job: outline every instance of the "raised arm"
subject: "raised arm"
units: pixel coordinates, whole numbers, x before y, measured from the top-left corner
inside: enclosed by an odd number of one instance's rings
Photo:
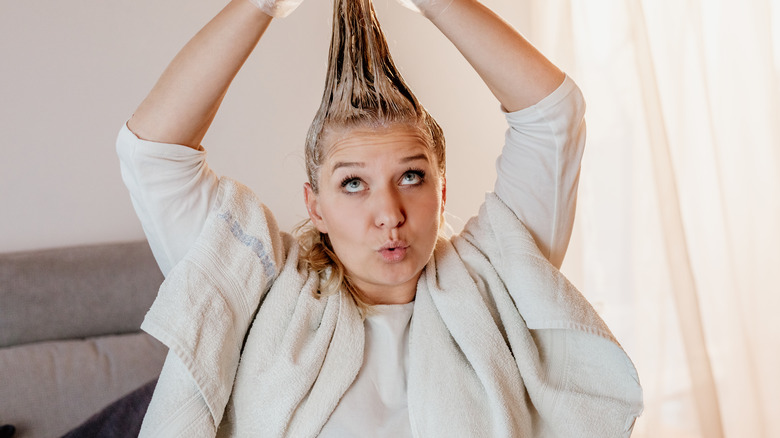
[[[123,179],[130,192],[131,199],[159,266],[165,274],[183,258],[199,235],[217,193],[218,179],[205,163],[205,154],[200,145],[233,79],[255,47],[274,16],[286,16],[301,0],[233,0],[185,45],[166,69],[154,87],[119,134],[117,147]]]
[[[563,82],[564,74],[535,48],[519,33],[499,16],[476,0],[417,0],[417,5],[432,22],[458,49],[474,68],[506,110],[512,112],[528,107],[538,102],[553,91]]]
[[[475,69],[506,111],[510,127],[507,133],[505,146],[497,162],[496,194],[509,206],[528,228],[542,252],[554,266],[560,267],[572,232],[580,165],[585,140],[584,115],[584,102],[578,88],[571,80],[535,48],[516,30],[496,14],[476,0],[398,0],[408,5],[411,1],[459,50]]]
[[[188,146],[197,149],[206,133],[232,81],[258,42],[273,18],[247,0],[233,0],[188,42],[172,61],[149,94],[128,122],[128,128],[141,139]]]

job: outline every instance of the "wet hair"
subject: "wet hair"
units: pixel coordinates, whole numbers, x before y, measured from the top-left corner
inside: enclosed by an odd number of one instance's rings
[[[315,194],[319,192],[319,172],[333,138],[340,135],[348,135],[350,130],[363,129],[381,132],[396,127],[405,127],[420,134],[433,153],[441,177],[445,175],[445,140],[440,126],[419,102],[406,83],[392,60],[386,39],[378,21],[371,0],[334,0],[333,26],[324,93],[321,104],[308,132],[305,148],[305,162],[309,182]],[[343,287],[364,312],[369,307],[358,289],[354,287],[343,265],[335,253],[327,235],[319,232],[309,221],[295,230],[302,248],[302,262],[321,276],[319,296],[333,295]]]

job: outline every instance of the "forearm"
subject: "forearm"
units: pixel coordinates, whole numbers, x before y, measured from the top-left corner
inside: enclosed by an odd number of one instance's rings
[[[564,74],[511,26],[500,17],[476,0],[453,0],[448,5],[447,0],[430,2],[427,10],[423,5],[423,12],[459,50],[474,68],[507,111],[511,112],[525,108],[538,102],[553,91],[563,82]]]
[[[129,121],[128,126],[139,138],[158,142],[180,144],[197,148],[211,123],[231,82],[252,51],[271,22],[271,18],[246,0],[233,0],[225,8],[188,42],[171,63]]]

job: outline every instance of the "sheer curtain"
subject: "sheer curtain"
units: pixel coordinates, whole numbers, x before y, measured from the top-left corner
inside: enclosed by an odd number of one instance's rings
[[[780,290],[780,118],[780,0],[530,0],[517,7],[527,14],[525,34],[576,79],[588,99],[588,142],[583,167],[575,233],[563,270],[601,312],[636,364],[644,388],[646,408],[635,427],[635,437],[780,437]]]

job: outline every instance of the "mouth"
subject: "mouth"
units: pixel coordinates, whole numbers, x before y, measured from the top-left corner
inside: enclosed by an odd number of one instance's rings
[[[402,241],[391,241],[382,246],[378,251],[382,258],[387,262],[392,263],[396,263],[401,261],[405,258],[409,245]]]

